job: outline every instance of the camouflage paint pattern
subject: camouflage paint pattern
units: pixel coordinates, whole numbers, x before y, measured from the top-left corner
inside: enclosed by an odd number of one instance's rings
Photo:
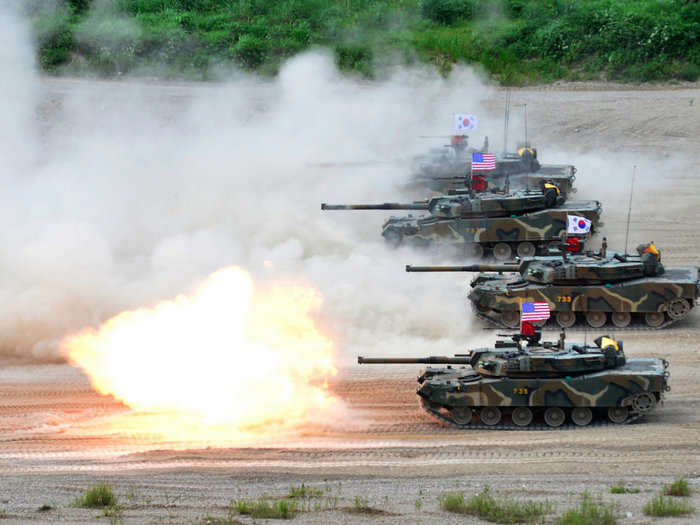
[[[592,234],[599,223],[602,207],[598,201],[582,201],[580,202],[569,202],[556,207],[515,217],[461,219],[463,218],[446,219],[433,217],[392,217],[385,222],[382,228],[382,234],[388,243],[397,244],[404,242],[416,245],[443,244],[463,244],[515,243],[525,241],[536,243],[548,243],[560,240],[561,233],[566,233],[567,223],[567,215],[577,215],[592,220]]]
[[[358,358],[358,363],[381,364],[415,363],[453,365],[445,367],[429,367],[420,372],[418,391],[423,407],[431,414],[445,421],[462,426],[471,424],[476,413],[486,426],[499,424],[502,414],[512,420],[515,426],[526,426],[532,422],[534,414],[543,414],[546,425],[559,426],[565,421],[565,413],[560,411],[557,419],[548,419],[548,413],[561,409],[607,409],[609,419],[615,423],[627,422],[630,415],[638,416],[654,408],[668,389],[668,362],[659,358],[626,358],[621,341],[616,341],[608,336],[602,336],[594,340],[595,346],[566,343],[563,331],[559,341],[541,343],[538,335],[511,334],[512,342],[497,341],[495,347],[478,349],[454,357],[402,358]],[[571,417],[576,425],[586,425],[592,420],[593,412],[575,414],[572,410]],[[514,408],[527,407],[525,419],[517,420]]]
[[[691,308],[695,305],[700,293],[700,279],[698,267],[676,267],[667,269],[662,276],[644,277],[603,284],[541,284],[528,282],[501,274],[482,274],[473,280],[469,299],[480,312],[491,311],[501,313],[507,311],[519,312],[521,302],[547,302],[554,313],[563,311],[582,312],[620,312],[639,313],[664,312],[671,301],[675,299],[685,299]]]
[[[419,395],[433,404],[443,407],[482,407],[486,406],[509,407],[523,406],[528,407],[625,407],[631,405],[635,395],[645,392],[652,393],[658,401],[667,387],[667,377],[663,360],[656,358],[633,358],[621,367],[572,377],[515,379],[511,378],[484,378],[474,374],[463,374],[439,375],[425,381],[418,391]]]

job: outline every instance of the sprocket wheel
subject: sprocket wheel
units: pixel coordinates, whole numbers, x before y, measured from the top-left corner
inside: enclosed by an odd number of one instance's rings
[[[640,413],[644,413],[649,411],[655,407],[657,401],[656,398],[652,393],[648,392],[641,392],[634,397],[632,401],[633,408]]]
[[[687,316],[690,309],[688,302],[683,298],[677,298],[670,301],[667,305],[666,311],[669,317],[675,321],[682,319]]]

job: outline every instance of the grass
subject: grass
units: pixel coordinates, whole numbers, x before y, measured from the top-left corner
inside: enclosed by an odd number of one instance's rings
[[[440,506],[445,510],[456,513],[474,515],[491,522],[502,523],[530,523],[540,519],[551,510],[551,506],[548,502],[522,501],[506,499],[496,499],[491,493],[487,486],[482,491],[466,500],[463,492],[452,491],[441,494],[440,499]]]
[[[615,525],[617,522],[617,518],[614,504],[604,504],[601,500],[592,497],[588,492],[584,492],[581,503],[576,507],[565,511],[556,521],[556,525]]]
[[[300,486],[291,486],[287,497],[291,499],[304,499],[321,498],[324,494],[324,489],[315,489],[302,483]]]
[[[101,483],[93,487],[89,488],[84,496],[75,500],[74,506],[88,508],[96,508],[113,507],[117,506],[118,500],[110,485],[103,483]]]
[[[39,512],[47,512],[51,510],[52,510],[53,507],[52,506],[47,504],[43,504],[36,510]]]
[[[255,519],[293,519],[297,512],[297,504],[295,500],[285,499],[272,502],[261,497],[256,500],[250,500],[242,499],[232,502],[231,510],[241,515],[248,515]]]
[[[686,497],[690,497],[690,489],[687,482],[686,478],[679,478],[671,484],[664,487],[664,494],[668,496]]]
[[[618,482],[610,487],[610,492],[613,494],[635,494],[640,492],[640,489],[635,487],[631,487],[626,484],[622,481],[618,481]]]
[[[662,516],[679,516],[693,513],[695,509],[691,504],[683,500],[679,500],[659,494],[658,494],[644,506],[643,511],[645,515],[661,517]]]

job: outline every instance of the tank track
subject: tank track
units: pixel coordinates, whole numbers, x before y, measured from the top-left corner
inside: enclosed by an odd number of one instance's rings
[[[465,430],[507,430],[530,431],[534,430],[541,431],[547,430],[551,431],[568,430],[576,430],[614,426],[617,427],[629,424],[641,418],[644,414],[636,412],[631,412],[626,420],[621,423],[614,423],[610,421],[602,419],[594,420],[588,425],[582,426],[577,425],[571,422],[565,423],[558,427],[552,427],[544,423],[532,423],[526,426],[518,426],[513,423],[503,422],[493,425],[487,425],[481,422],[474,422],[466,424],[460,424],[445,415],[434,409],[423,407],[421,408],[440,421],[453,427]]]
[[[665,322],[657,327],[652,327],[644,324],[640,325],[635,323],[631,323],[625,327],[618,327],[610,322],[606,322],[606,324],[599,328],[594,328],[590,326],[584,321],[577,321],[577,323],[565,330],[569,331],[614,330],[615,332],[628,331],[653,331],[663,329],[687,318],[687,316],[677,320],[669,319]],[[481,313],[475,311],[476,317],[485,321],[491,325],[486,328],[491,329],[498,329],[513,330],[518,328],[510,327],[495,318],[485,314]],[[560,330],[561,328],[554,318],[550,318],[543,328]]]

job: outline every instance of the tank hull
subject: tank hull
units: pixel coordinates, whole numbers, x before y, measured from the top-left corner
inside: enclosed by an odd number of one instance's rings
[[[700,284],[699,268],[695,267],[671,267],[661,276],[645,277],[613,283],[589,285],[578,284],[564,285],[531,283],[502,274],[481,274],[473,280],[469,298],[478,312],[493,322],[503,321],[506,326],[516,326],[519,322],[520,303],[525,302],[546,302],[550,305],[551,320],[565,327],[572,326],[577,317],[598,329],[606,323],[622,328],[637,318],[651,327],[660,328],[685,318],[697,302]]]
[[[418,390],[424,409],[443,420],[458,426],[470,427],[475,424],[487,427],[503,426],[526,427],[544,420],[544,427],[558,427],[570,420],[576,426],[584,426],[597,419],[620,423],[630,422],[652,410],[663,398],[664,392],[669,391],[667,362],[657,358],[629,358],[625,365],[612,369],[570,377],[546,378],[486,378],[464,368],[445,373],[445,369],[427,369],[424,374],[431,378],[425,380]],[[513,411],[523,406],[517,413]],[[529,418],[522,418],[529,413]]]
[[[510,255],[517,252],[520,243],[528,242],[536,249],[541,249],[554,242],[559,242],[562,233],[566,233],[567,223],[567,215],[577,215],[591,220],[593,224],[590,234],[582,237],[583,240],[591,235],[600,224],[601,207],[599,201],[582,201],[580,202],[568,202],[553,208],[525,214],[516,217],[478,218],[392,217],[382,227],[382,234],[387,242],[393,245],[408,244],[417,246],[442,245],[451,245],[466,248],[474,248],[476,244],[481,247],[481,251],[486,255],[498,244],[503,244],[510,248]],[[534,255],[534,253],[520,253],[520,255]]]

